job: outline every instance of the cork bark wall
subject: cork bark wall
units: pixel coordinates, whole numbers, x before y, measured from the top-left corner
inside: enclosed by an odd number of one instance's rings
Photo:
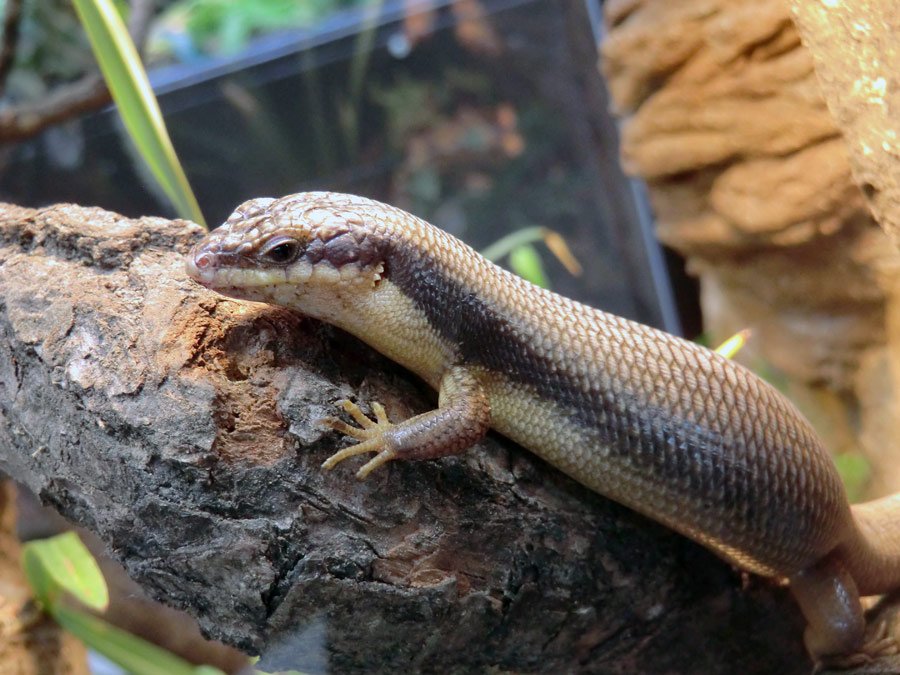
[[[896,248],[900,248],[900,152],[896,111],[900,105],[900,89],[897,85],[897,74],[900,70],[900,6],[892,0],[872,0],[865,2],[820,2],[816,0],[791,0],[792,15],[806,47],[812,55],[820,90],[840,130],[849,154],[851,170],[873,214]],[[874,391],[871,400],[879,394],[886,404],[880,407],[879,428],[869,453],[890,478],[896,477],[898,463],[892,445],[880,442],[895,434],[895,421],[900,418],[900,405],[895,394],[900,376],[900,288],[890,280],[885,285],[887,297],[885,319],[889,368],[885,369],[888,386],[882,392]]]
[[[783,386],[815,424],[833,452],[862,450],[873,464],[872,494],[900,490],[900,463],[891,460],[900,449],[900,439],[892,428],[900,382],[891,367],[888,328],[895,304],[900,255],[870,214],[865,196],[852,177],[847,146],[821,92],[809,50],[803,46],[786,1],[694,0],[612,0],[604,4],[609,30],[602,61],[617,114],[622,118],[622,158],[628,172],[647,180],[661,240],[687,257],[690,272],[700,277],[705,324],[715,340],[749,326],[755,336],[741,358],[752,367],[771,363]]]
[[[897,86],[896,75],[900,70],[900,8],[894,0],[843,1],[791,0],[792,15],[806,47],[812,55],[821,91],[846,141],[854,174],[879,222],[896,246],[900,249],[900,163],[897,159],[900,142],[895,111],[900,103],[900,90]]]

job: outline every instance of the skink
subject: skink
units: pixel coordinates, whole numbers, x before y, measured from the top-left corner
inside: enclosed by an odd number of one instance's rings
[[[351,402],[342,403],[359,427],[329,417],[326,424],[360,441],[326,460],[325,469],[357,454],[375,453],[357,474],[361,478],[390,459],[430,459],[464,451],[493,427],[583,484],[699,542],[742,569],[762,575],[787,579],[808,624],[803,638],[814,660],[834,661],[896,648],[890,639],[864,645],[865,622],[859,596],[885,593],[900,587],[900,496],[850,507],[835,467],[812,428],[784,396],[742,366],[694,343],[578,303],[531,284],[498,267],[455,238],[404,211],[364,198],[336,193],[314,192],[244,202],[226,222],[193,248],[186,265],[189,277],[227,296],[286,306],[343,328],[418,375],[439,391],[439,408],[393,425],[380,405],[373,403],[374,421]]]

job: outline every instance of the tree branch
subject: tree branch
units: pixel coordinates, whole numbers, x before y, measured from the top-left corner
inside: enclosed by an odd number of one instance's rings
[[[10,107],[0,111],[0,142],[9,142],[25,140],[39,133],[50,126],[66,121],[83,113],[98,109],[112,100],[102,77],[96,73],[85,76],[76,82],[60,86],[38,101]]]
[[[101,74],[89,73],[77,81],[59,86],[42,99],[10,107],[0,112],[0,142],[20,141],[34,136],[51,126],[68,120],[90,111],[96,110],[111,102],[111,96]],[[151,0],[133,0],[128,26],[130,34],[138,52],[142,53],[144,44],[153,15],[155,3]],[[2,89],[2,78],[0,78],[0,89]]]
[[[803,623],[785,589],[755,580],[742,589],[740,575],[691,542],[592,493],[505,440],[493,436],[465,455],[432,462],[391,463],[360,484],[348,464],[326,474],[318,467],[343,441],[315,424],[341,398],[382,401],[394,419],[433,407],[435,398],[419,382],[348,335],[285,310],[223,299],[190,282],[182,271],[183,255],[202,232],[196,225],[154,218],[130,220],[105,211],[65,205],[36,210],[0,206],[0,467],[66,516],[99,534],[126,569],[150,594],[197,617],[206,634],[262,656],[261,666],[335,672],[496,670],[629,673],[807,673],[809,666],[801,645]]]

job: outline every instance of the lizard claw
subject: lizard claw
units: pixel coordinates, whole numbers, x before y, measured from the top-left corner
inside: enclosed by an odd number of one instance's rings
[[[837,655],[825,658],[817,664],[813,671],[813,675],[834,669],[849,669],[863,666],[877,660],[886,659],[893,665],[897,665],[895,660],[900,652],[900,647],[895,637],[891,634],[886,620],[880,620],[870,631],[863,645],[858,652],[844,655]]]
[[[357,472],[357,479],[364,480],[372,470],[394,458],[396,453],[385,434],[393,425],[388,419],[384,408],[379,402],[372,402],[371,407],[376,417],[374,421],[363,413],[356,404],[348,400],[341,400],[339,404],[356,422],[359,426],[354,426],[334,417],[326,417],[320,420],[319,424],[331,428],[360,442],[339,451],[327,459],[322,465],[323,470],[329,470],[345,459],[361,454],[372,452],[378,453]]]

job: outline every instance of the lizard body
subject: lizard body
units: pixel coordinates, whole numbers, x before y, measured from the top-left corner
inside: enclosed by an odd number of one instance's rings
[[[347,330],[418,375],[440,392],[439,408],[392,426],[377,403],[373,422],[351,403],[344,404],[359,428],[331,418],[327,424],[361,441],[328,459],[326,469],[355,454],[377,453],[359,472],[360,478],[390,459],[430,459],[464,451],[493,427],[587,486],[703,544],[744,570],[788,580],[808,623],[804,641],[815,660],[842,657],[860,652],[865,624],[858,596],[888,592],[900,587],[900,498],[850,507],[834,465],[812,428],[785,397],[745,368],[705,348],[663,332],[580,304],[535,286],[498,267],[452,236],[401,210],[368,199],[334,193],[303,193],[278,199],[257,199],[242,204],[222,227],[208,235],[190,254],[186,268],[190,277],[225,295],[287,306]]]

